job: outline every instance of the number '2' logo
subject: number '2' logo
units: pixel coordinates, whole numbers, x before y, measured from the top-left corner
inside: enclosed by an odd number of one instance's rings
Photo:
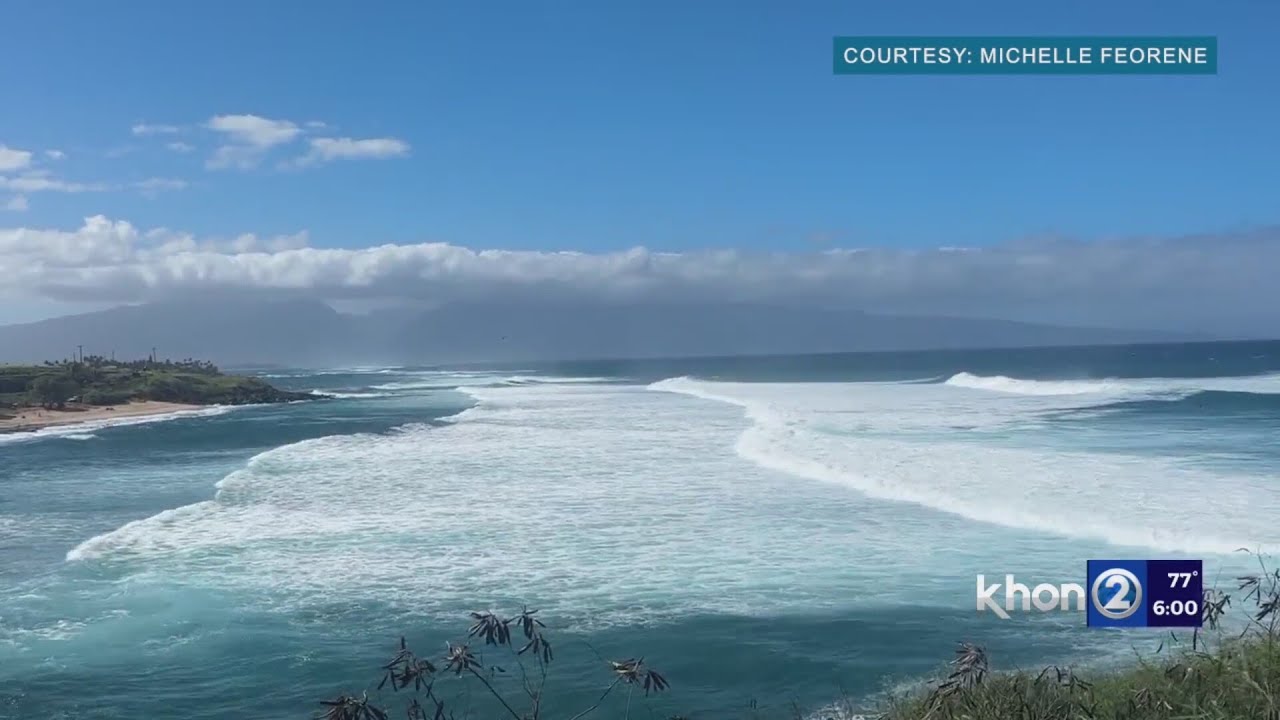
[[[1131,572],[1123,568],[1110,568],[1097,575],[1091,587],[1091,601],[1094,608],[1101,615],[1112,620],[1120,620],[1130,617],[1142,607],[1143,588],[1139,579]]]

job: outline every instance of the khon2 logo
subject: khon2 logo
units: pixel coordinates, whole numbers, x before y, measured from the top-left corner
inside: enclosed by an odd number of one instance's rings
[[[985,575],[977,575],[977,610],[991,613],[1008,620],[1013,612],[1029,612],[1034,608],[1041,612],[1085,611],[1088,627],[1200,627],[1202,623],[1203,584],[1201,560],[1088,560],[1086,570],[1087,583],[1038,584],[1030,586],[1020,582],[1011,574],[1004,575],[1004,583],[987,583]]]

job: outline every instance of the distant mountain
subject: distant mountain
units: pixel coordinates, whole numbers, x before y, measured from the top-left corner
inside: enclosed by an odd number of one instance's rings
[[[146,358],[154,348],[159,357],[179,359],[188,357],[229,362],[264,362],[321,356],[350,337],[350,318],[317,301],[263,301],[223,299],[219,300],[191,300],[122,307],[25,324],[0,326],[0,361],[26,361],[67,358],[75,354],[78,345],[82,345],[85,353],[124,358]]]
[[[851,311],[726,304],[668,304],[616,305],[583,303],[459,304],[426,311],[397,309],[358,315],[341,314],[322,302],[302,300],[202,299],[131,306],[19,325],[0,326],[0,361],[33,361],[70,357],[81,344],[85,353],[134,358],[147,356],[154,347],[161,357],[210,359],[220,363],[280,363],[314,365],[349,363],[410,363],[761,354],[1153,342],[1191,339],[1169,333],[1065,327],[999,320],[914,316],[890,316]]]

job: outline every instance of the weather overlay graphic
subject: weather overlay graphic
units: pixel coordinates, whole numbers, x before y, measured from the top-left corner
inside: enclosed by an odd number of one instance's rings
[[[1202,560],[1088,560],[1087,565],[1087,622],[1089,627],[1200,627],[1202,623],[1203,576]]]

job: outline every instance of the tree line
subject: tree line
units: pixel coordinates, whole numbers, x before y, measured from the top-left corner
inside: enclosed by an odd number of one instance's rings
[[[188,358],[180,360],[165,359],[157,360],[152,358],[137,360],[123,361],[92,354],[83,356],[80,360],[71,359],[52,361],[45,361],[44,365],[48,367],[62,367],[73,368],[77,366],[98,369],[154,370],[212,375],[222,374],[220,369],[212,362]]]
[[[211,362],[188,358],[180,360],[158,360],[152,359],[120,361],[97,355],[87,355],[78,360],[45,361],[44,366],[56,370],[36,376],[28,385],[27,392],[31,401],[46,409],[65,409],[67,403],[78,398],[90,404],[115,404],[129,401],[134,394],[124,389],[112,387],[113,381],[137,379],[148,373],[175,373],[217,376],[221,374],[219,368]]]

